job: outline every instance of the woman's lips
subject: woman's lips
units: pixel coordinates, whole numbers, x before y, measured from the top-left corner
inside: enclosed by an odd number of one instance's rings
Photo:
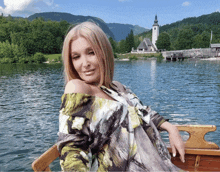
[[[86,75],[92,75],[93,74],[95,70],[94,69],[92,70],[84,71],[83,73]]]

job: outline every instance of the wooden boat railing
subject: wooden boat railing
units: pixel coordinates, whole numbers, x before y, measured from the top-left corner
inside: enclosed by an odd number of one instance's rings
[[[220,171],[220,150],[218,145],[212,142],[207,142],[204,138],[205,134],[209,132],[216,131],[216,126],[212,125],[179,125],[177,126],[179,131],[185,131],[189,133],[189,137],[187,141],[185,143],[185,164],[180,161],[179,155],[175,157],[172,157],[171,160],[175,165],[184,170],[189,171]],[[172,150],[173,149],[169,148],[168,149],[171,154]]]
[[[220,171],[220,150],[217,144],[210,142],[205,141],[204,138],[205,134],[209,132],[214,131],[216,130],[216,126],[212,125],[176,125],[180,132],[181,131],[185,131],[189,133],[189,138],[185,143],[185,164],[180,161],[179,155],[178,153],[176,157],[172,157],[171,159],[174,164],[180,168],[184,170],[191,171]],[[53,161],[59,157],[59,152],[58,152],[56,144],[55,144],[32,163],[32,167],[35,172],[40,171],[51,171],[49,167],[49,166]],[[172,152],[171,148],[167,147],[170,153]]]

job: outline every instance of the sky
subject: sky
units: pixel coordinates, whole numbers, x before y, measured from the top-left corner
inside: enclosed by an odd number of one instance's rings
[[[4,16],[10,15],[13,16],[27,17],[35,13],[46,12],[62,12],[69,13],[75,15],[91,16],[100,18],[107,23],[117,23],[137,25],[148,29],[152,28],[154,22],[155,16],[157,14],[158,22],[160,26],[182,20],[182,19],[190,17],[197,17],[202,15],[209,14],[215,12],[220,12],[220,0],[155,0],[149,1],[151,0],[0,0],[0,15],[2,12]]]

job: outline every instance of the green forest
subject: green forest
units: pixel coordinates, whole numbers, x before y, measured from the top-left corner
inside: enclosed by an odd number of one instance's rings
[[[211,43],[220,43],[220,12],[216,12],[207,15],[203,15],[199,17],[194,17],[183,19],[182,21],[178,21],[174,23],[165,25],[159,27],[160,33],[158,39],[156,43],[158,49],[165,50],[179,50],[197,48],[209,48]],[[127,36],[125,40],[120,40],[122,41],[111,43],[115,45],[113,47],[116,53],[128,53],[131,51],[131,47],[135,47],[133,48],[136,49],[140,42],[146,37],[152,39],[152,30],[143,33],[132,37],[133,33],[132,32]],[[211,31],[212,33],[212,40],[211,37]]]
[[[41,18],[37,18],[32,21],[26,19],[20,18],[12,18],[11,16],[7,17],[0,16],[0,63],[41,63],[46,61],[44,54],[56,54],[61,53],[62,46],[65,34],[70,25],[67,21],[59,21],[61,22],[53,21],[45,21]]]
[[[62,45],[66,32],[71,24],[65,20],[59,21],[44,20],[42,17],[36,18],[31,21],[23,18],[13,18],[10,16],[4,18],[3,14],[0,18],[0,63],[41,63],[46,61],[45,55],[52,54],[60,54],[62,50]],[[156,44],[158,49],[175,50],[198,48],[208,48],[211,43],[220,43],[220,12],[216,12],[198,17],[187,18],[180,21],[162,26],[160,26],[160,33]],[[116,41],[111,37],[109,37],[115,56],[120,53],[129,53],[133,48],[135,49],[145,37],[152,38],[152,30],[134,36],[132,29],[124,40]],[[210,41],[212,31],[212,40]]]

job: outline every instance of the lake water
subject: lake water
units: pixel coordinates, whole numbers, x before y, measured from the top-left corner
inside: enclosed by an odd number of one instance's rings
[[[63,69],[61,64],[30,64],[22,65],[0,65],[0,156],[0,171],[32,171],[31,163],[56,142],[58,129],[58,113],[61,101],[59,101],[64,89]],[[209,141],[213,141],[220,146],[220,61],[186,60],[182,62],[159,62],[155,60],[148,61],[116,62],[114,79],[126,85],[133,90],[145,105],[149,105],[174,124],[208,124],[217,126],[217,131],[206,135],[205,139]],[[54,170],[60,170],[59,161],[57,160],[50,166]],[[163,136],[166,143],[168,141],[166,132]],[[181,133],[184,139],[188,136],[184,133]]]

